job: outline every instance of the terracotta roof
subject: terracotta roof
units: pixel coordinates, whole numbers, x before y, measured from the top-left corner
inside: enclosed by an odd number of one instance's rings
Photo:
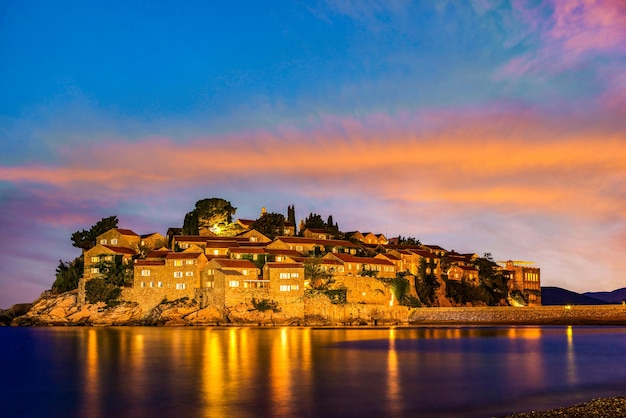
[[[385,257],[391,260],[400,261],[401,259],[392,254],[385,253],[381,253],[380,255]]]
[[[114,246],[106,245],[102,245],[105,247],[110,250],[120,254],[135,255],[137,254],[137,252],[131,249],[123,247]]]
[[[349,241],[345,240],[323,240],[311,238],[295,237],[283,236],[275,237],[275,241],[279,240],[286,243],[311,245],[330,246],[355,247],[360,247],[360,244],[355,244]]]
[[[231,248],[229,249],[230,253],[235,254],[265,254],[265,248],[261,247],[234,247],[236,248]]]
[[[195,259],[199,257],[203,253],[193,252],[171,252],[166,255],[165,259]]]
[[[235,247],[239,246],[239,243],[235,241],[207,241],[206,244],[206,248],[226,248]]]
[[[159,234],[160,235],[158,232],[152,232],[154,233],[144,234],[140,235],[141,238],[147,238],[152,236],[155,235]]]
[[[205,238],[207,242],[212,241],[232,241],[243,242],[247,242],[250,240],[247,238],[234,236],[236,237],[218,236],[207,236],[203,237]]]
[[[333,234],[326,229],[322,228],[307,228],[304,230],[307,230],[314,233],[320,233],[332,235]]]
[[[243,225],[245,226],[249,226],[256,222],[255,220],[245,219],[238,219],[238,222]]]
[[[358,257],[350,254],[340,253],[333,253],[334,256],[340,259],[344,262],[367,264],[374,264],[383,265],[396,266],[392,262],[387,260],[379,259],[368,257]]]
[[[303,255],[302,253],[296,250],[282,249],[273,249],[265,248],[266,253],[274,255],[282,255],[292,257],[302,257]]]
[[[220,271],[224,274],[227,275],[235,275],[242,276],[242,273],[236,270],[224,269],[217,269]]]
[[[198,242],[205,243],[211,237],[195,235],[177,235],[173,236],[173,241],[182,242]]]
[[[140,236],[137,234],[133,231],[129,229],[116,228],[116,229],[121,235],[138,236]]]
[[[225,259],[223,258],[216,258],[211,261],[215,261],[223,267],[230,268],[257,268],[255,264],[248,260]]]
[[[147,255],[146,258],[163,258],[167,256],[167,254],[171,252],[170,250],[152,250],[154,251],[150,251]]]
[[[275,268],[279,269],[284,268],[304,268],[304,265],[301,263],[287,263],[273,262],[269,262],[265,264],[266,269],[267,268]]]
[[[151,260],[144,259],[140,260],[136,260],[135,262],[135,266],[157,266],[157,265],[161,266],[165,264],[165,260],[164,259],[158,260]]]

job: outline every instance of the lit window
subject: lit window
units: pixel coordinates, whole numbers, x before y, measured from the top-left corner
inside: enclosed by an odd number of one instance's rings
[[[111,239],[111,244],[116,245],[117,245],[118,241],[117,239]]]
[[[279,273],[279,278],[282,279],[288,279],[290,278],[290,274],[288,273],[281,273],[283,272]]]
[[[206,283],[206,287],[209,288],[214,288],[214,281],[207,281]]]
[[[185,283],[177,283],[176,285],[176,289],[179,290],[184,290],[186,286]]]
[[[281,293],[283,291],[290,291],[290,285],[280,285],[279,291],[280,289]]]
[[[180,243],[180,248],[186,249],[190,246],[189,245],[188,243],[182,243],[181,245]]]
[[[174,277],[177,278],[182,278],[183,276],[183,272],[181,271],[176,271],[178,272],[174,272]]]
[[[291,290],[299,290],[299,285],[291,285]]]
[[[194,264],[194,260],[192,259],[189,259],[185,260],[185,263],[188,265],[192,265]]]
[[[157,286],[158,288],[162,288],[163,286],[163,282],[159,281],[158,283],[157,281]]]
[[[99,268],[95,268],[95,267],[91,269],[91,273],[94,274],[98,274],[99,272]]]
[[[229,287],[233,288],[234,287],[239,287],[239,281],[235,280],[231,280],[230,282],[229,280]]]
[[[281,262],[283,261],[283,257],[281,256],[277,256],[276,259],[277,262]]]
[[[298,251],[302,251],[303,249],[304,248],[300,245],[298,245],[297,247],[296,245],[296,250]]]
[[[154,282],[150,282],[149,285],[150,288],[153,288],[154,286]]]
[[[183,264],[183,260],[174,260],[174,266],[182,266]]]
[[[249,273],[250,272],[246,269],[245,268],[242,272],[243,275],[248,275]]]
[[[140,285],[141,288],[145,288],[145,282],[141,282]]]
[[[105,245],[107,244],[107,240],[105,239],[101,239],[100,242],[100,244]]]
[[[255,242],[257,241],[257,237],[250,237],[250,242]]]
[[[99,262],[100,260],[99,256],[93,256],[92,258],[91,256],[91,261],[95,263]]]
[[[110,256],[105,256],[105,261],[112,261],[112,256],[108,255]]]
[[[219,250],[215,249],[214,251],[213,249],[213,254],[215,255],[219,255]]]
[[[339,266],[337,269],[338,272],[344,272],[344,268],[343,266]]]
[[[193,271],[189,271],[185,272],[185,275],[188,276],[193,276]]]
[[[297,278],[299,277],[299,273],[291,273],[291,278]]]
[[[151,271],[148,269],[142,269],[141,274],[141,276],[149,276],[151,275]]]

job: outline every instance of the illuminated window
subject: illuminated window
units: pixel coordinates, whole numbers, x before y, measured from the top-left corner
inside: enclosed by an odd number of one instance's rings
[[[343,266],[339,266],[337,269],[338,272],[344,272],[344,268]]]
[[[300,245],[298,245],[297,247],[296,245],[296,250],[298,251],[302,251],[303,249],[304,248]]]
[[[250,237],[250,242],[255,242],[257,241],[257,237]]]
[[[188,276],[193,276],[193,271],[189,271],[185,272],[185,275]]]
[[[151,275],[151,271],[148,269],[143,269],[141,272],[141,276],[149,276]]]
[[[290,291],[291,287],[290,285],[280,285],[279,291],[280,289],[281,293],[283,291]]]
[[[91,273],[94,274],[98,274],[99,272],[99,268],[95,268],[95,267],[91,269]]]
[[[141,282],[140,285],[141,288],[144,288],[145,286],[145,282]]]
[[[192,259],[189,259],[185,260],[185,263],[188,265],[192,265],[194,264],[194,260]]]
[[[150,282],[149,285],[150,288],[153,288],[154,286],[154,282]]]
[[[162,288],[163,286],[163,282],[159,281],[158,283],[157,281],[157,286],[158,288]]]
[[[206,283],[206,287],[209,288],[214,288],[214,281],[207,281]]]
[[[213,254],[215,255],[219,255],[219,250],[215,249],[217,250],[213,250]]]
[[[243,275],[248,275],[249,273],[250,272],[246,269],[245,268],[242,272]]]
[[[299,285],[291,285],[291,290],[299,290]]]
[[[101,239],[100,242],[100,244],[105,245],[107,244],[107,240],[105,239]]]
[[[291,278],[297,278],[299,277],[299,273],[291,273]]]
[[[282,279],[288,279],[290,278],[290,274],[289,273],[285,273],[281,272],[280,274],[279,272],[279,278]]]
[[[116,245],[118,244],[118,240],[116,239],[111,239],[111,244]]]
[[[100,260],[99,256],[93,256],[92,258],[91,256],[91,261],[95,263],[99,262]]]
[[[174,272],[174,277],[177,278],[182,278],[183,276],[183,272],[181,271],[176,271],[178,272]]]
[[[176,289],[179,290],[184,290],[186,286],[185,283],[177,283],[176,285]]]
[[[233,288],[234,287],[239,287],[239,281],[235,280],[231,280],[230,282],[229,280],[229,287]]]
[[[174,266],[182,266],[183,264],[183,260],[174,260]]]
[[[281,262],[283,261],[283,257],[281,256],[277,256],[276,259],[277,262]]]

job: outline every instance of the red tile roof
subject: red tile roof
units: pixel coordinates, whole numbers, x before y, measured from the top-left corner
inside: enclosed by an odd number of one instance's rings
[[[304,265],[301,263],[287,263],[273,262],[269,262],[265,264],[266,269],[267,268],[275,268],[279,269],[290,268],[304,268]]]
[[[146,256],[146,258],[162,258],[166,257],[168,253],[173,252],[169,250],[152,250],[154,251],[150,251]]]
[[[139,260],[135,260],[135,266],[155,266],[159,265],[160,266],[165,264],[165,260],[164,259],[160,260],[150,260],[143,259]]]
[[[248,260],[238,260],[232,259],[216,258],[211,260],[220,264],[220,266],[228,268],[240,268],[253,269],[257,268],[255,264]]]
[[[129,229],[116,228],[116,229],[121,235],[138,236],[140,236],[137,234],[133,231]]]
[[[199,257],[203,253],[191,252],[171,252],[166,255],[165,259],[195,259]]]
[[[106,245],[102,245],[106,248],[119,254],[135,255],[138,253],[137,252],[131,249],[123,247],[114,246]]]

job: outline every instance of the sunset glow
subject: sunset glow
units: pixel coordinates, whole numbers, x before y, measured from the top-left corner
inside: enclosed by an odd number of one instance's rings
[[[4,149],[0,159],[0,261],[4,267],[0,279],[0,307],[32,300],[51,286],[58,259],[71,260],[80,253],[70,243],[71,232],[89,227],[103,217],[117,214],[121,226],[143,234],[180,226],[197,199],[222,196],[238,208],[235,218],[256,218],[262,205],[281,214],[294,203],[298,220],[313,212],[333,216],[342,230],[366,230],[391,236],[414,236],[424,242],[463,252],[491,252],[496,259],[533,260],[542,268],[542,285],[563,287],[578,292],[623,288],[626,256],[626,7],[621,0],[472,1],[468,6],[456,3],[345,1],[303,5],[255,4],[236,9],[200,3],[175,12],[155,5],[147,16],[142,5],[96,10],[79,2],[72,6],[11,2],[1,5],[0,68],[0,133]]]

